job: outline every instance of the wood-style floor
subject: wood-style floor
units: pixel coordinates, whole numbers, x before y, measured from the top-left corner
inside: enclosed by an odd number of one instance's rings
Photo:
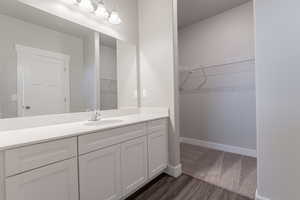
[[[181,159],[183,171],[184,174],[178,178],[174,178],[164,174],[160,176],[143,188],[128,198],[127,200],[250,200],[254,199],[256,187],[257,173],[256,159],[249,157],[218,151],[191,145],[185,144],[181,144]]]
[[[164,174],[154,180],[149,184],[125,200],[251,200],[248,198],[240,195],[226,190],[221,188],[184,174],[178,178],[174,178]]]
[[[257,183],[257,163],[255,158],[219,151],[214,150],[191,145],[187,144],[181,144],[181,160],[183,171],[183,173],[187,174],[193,177],[212,184],[247,197],[254,199]]]

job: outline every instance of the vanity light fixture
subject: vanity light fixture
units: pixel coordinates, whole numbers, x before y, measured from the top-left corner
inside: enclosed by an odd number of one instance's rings
[[[122,23],[122,21],[118,13],[119,12],[114,11],[113,10],[110,14],[108,21],[112,24],[117,25],[121,23]]]
[[[92,0],[80,0],[79,7],[85,10],[85,11],[92,12],[94,11],[94,6],[92,2],[90,1]]]
[[[107,19],[109,17],[109,13],[105,7],[104,2],[103,0],[99,2],[95,11],[95,14],[100,17],[103,18]]]

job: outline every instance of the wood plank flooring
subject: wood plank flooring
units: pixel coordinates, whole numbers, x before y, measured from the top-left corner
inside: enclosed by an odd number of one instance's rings
[[[254,199],[256,187],[257,173],[256,159],[239,155],[213,150],[186,144],[181,144],[181,160],[184,174],[178,178],[174,178],[164,174],[160,176],[125,200],[249,200]]]
[[[257,163],[255,158],[248,157],[244,156],[200,147],[187,144],[181,144],[181,160],[183,171],[183,173],[187,174],[193,177],[212,184],[226,189],[250,198],[254,199],[257,184]]]
[[[250,198],[241,196],[241,195],[231,192],[221,188],[200,180],[184,174],[178,178],[174,178],[164,174],[157,178],[140,190],[125,200],[250,200]]]

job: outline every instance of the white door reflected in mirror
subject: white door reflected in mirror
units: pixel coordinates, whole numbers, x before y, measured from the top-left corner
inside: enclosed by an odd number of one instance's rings
[[[53,114],[57,114],[69,112],[69,104],[70,106],[69,97],[69,64],[70,56],[54,52],[52,52],[34,48],[16,45],[17,53],[18,89],[18,100],[19,98],[18,113],[19,116],[29,116]]]

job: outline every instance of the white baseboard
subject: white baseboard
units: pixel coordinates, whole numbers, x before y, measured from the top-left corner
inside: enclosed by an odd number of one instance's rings
[[[256,154],[256,150],[239,147],[227,145],[211,142],[200,140],[190,138],[182,137],[181,136],[180,141],[181,143],[185,143],[200,146],[202,147],[214,149],[222,151],[227,152],[238,154],[252,157],[256,158],[257,152]]]
[[[166,173],[171,176],[176,178],[180,176],[182,173],[182,165],[180,164],[176,166],[174,166],[168,165],[167,169],[165,170],[165,174]]]
[[[263,197],[259,195],[257,191],[256,190],[255,199],[256,200],[271,200],[269,198]]]

